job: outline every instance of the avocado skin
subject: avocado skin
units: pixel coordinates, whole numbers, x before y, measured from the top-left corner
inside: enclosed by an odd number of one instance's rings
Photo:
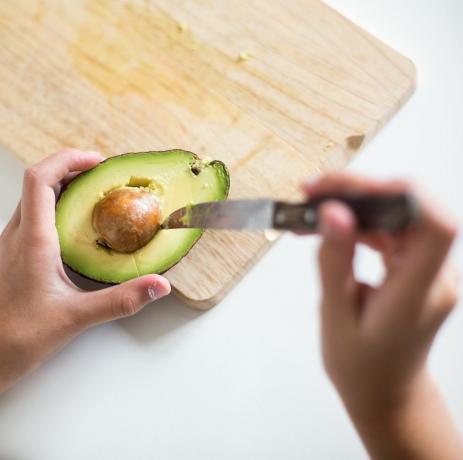
[[[201,158],[193,152],[181,149],[168,149],[170,150],[157,151],[129,152],[109,157],[104,160],[94,167],[81,173],[63,186],[57,198],[56,205],[56,209],[61,199],[72,185],[74,181],[81,177],[88,175],[115,157],[126,157],[135,156],[141,154],[150,154],[155,155],[160,154],[166,154],[180,151],[192,156],[193,161],[201,161]],[[228,198],[230,187],[230,175],[226,166],[221,160],[212,160],[207,164],[222,172],[219,174],[224,181],[224,201]],[[99,283],[102,288],[121,284],[121,282],[114,282],[107,280],[93,278],[80,271],[74,267],[65,262],[64,258],[61,257],[63,265],[69,270],[90,281]],[[163,270],[155,274],[164,274],[181,261],[191,250],[204,233],[204,229],[201,229],[199,234],[194,240],[189,249],[183,254],[181,258],[167,267]]]
[[[141,154],[161,154],[173,152],[178,151],[182,151],[193,156],[195,160],[200,160],[199,156],[193,152],[181,149],[168,149],[170,150],[156,151],[130,152],[121,154],[109,157],[104,160],[94,167],[90,169],[79,174],[61,188],[59,195],[58,193],[57,204],[61,197],[67,189],[77,178],[90,173],[113,158],[117,157],[121,157],[130,156]],[[230,176],[228,170],[226,166],[222,161],[218,160],[214,160],[209,163],[209,165],[217,165],[223,169],[226,173],[224,176],[226,180],[225,196],[228,197],[230,186]]]

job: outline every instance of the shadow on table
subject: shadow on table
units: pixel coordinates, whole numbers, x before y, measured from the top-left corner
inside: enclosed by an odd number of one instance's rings
[[[173,294],[168,297],[160,300],[146,306],[142,311],[131,317],[118,321],[118,325],[126,332],[136,340],[142,344],[151,342],[162,336],[167,334],[176,329],[180,328],[184,325],[197,318],[207,312],[202,311],[192,310],[180,301]],[[103,289],[109,287],[105,284],[87,279],[73,272],[65,267],[66,272],[72,281],[80,288],[89,291]]]
[[[120,321],[119,324],[124,330],[140,343],[145,344],[151,342],[164,335],[166,335],[176,329],[178,329],[207,312],[194,310],[188,307],[171,294],[170,296],[148,305],[140,312],[133,316]]]
[[[19,200],[21,194],[22,182],[25,167],[21,163],[20,161],[4,149],[0,147],[0,227],[2,227],[1,223],[7,223],[10,219]]]

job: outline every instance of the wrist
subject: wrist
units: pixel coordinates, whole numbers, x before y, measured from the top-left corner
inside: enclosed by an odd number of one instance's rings
[[[372,459],[378,460],[389,459],[446,459],[450,460],[463,458],[463,446],[459,434],[454,425],[442,399],[439,391],[428,371],[425,369],[406,385],[401,391],[396,390],[391,392],[376,392],[376,399],[370,393],[361,404],[358,398],[344,400],[348,412]]]
[[[355,423],[383,424],[394,424],[397,419],[401,419],[410,408],[424,404],[436,395],[439,394],[434,382],[427,369],[428,368],[424,368],[416,374],[400,384],[393,384],[386,379],[382,379],[374,385],[358,385],[355,392],[344,392],[340,391],[341,397],[348,412]]]

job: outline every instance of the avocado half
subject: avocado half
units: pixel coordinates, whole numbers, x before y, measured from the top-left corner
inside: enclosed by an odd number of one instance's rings
[[[172,212],[186,205],[209,201],[225,200],[228,195],[230,180],[226,166],[220,161],[201,160],[195,153],[182,150],[167,150],[169,151],[129,153],[109,158],[92,169],[77,176],[65,189],[60,196],[56,208],[56,227],[58,232],[63,262],[74,271],[94,280],[116,284],[146,274],[161,273],[172,267],[184,257],[203,233],[203,229],[179,229],[159,230],[146,245],[131,253],[122,253],[102,245],[98,234],[93,226],[92,217],[96,204],[109,193],[120,188],[136,187],[154,194],[158,200],[163,220]]]

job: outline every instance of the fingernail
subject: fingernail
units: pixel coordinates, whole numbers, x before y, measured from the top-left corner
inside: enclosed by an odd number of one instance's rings
[[[153,285],[148,287],[148,294],[151,300],[155,300],[158,299],[158,295],[156,287]]]
[[[148,294],[151,300],[157,300],[163,297],[168,294],[161,289],[156,285],[152,285],[148,287]]]
[[[87,153],[97,156],[98,156],[103,159],[105,159],[105,158],[100,152],[96,151],[87,151]]]

